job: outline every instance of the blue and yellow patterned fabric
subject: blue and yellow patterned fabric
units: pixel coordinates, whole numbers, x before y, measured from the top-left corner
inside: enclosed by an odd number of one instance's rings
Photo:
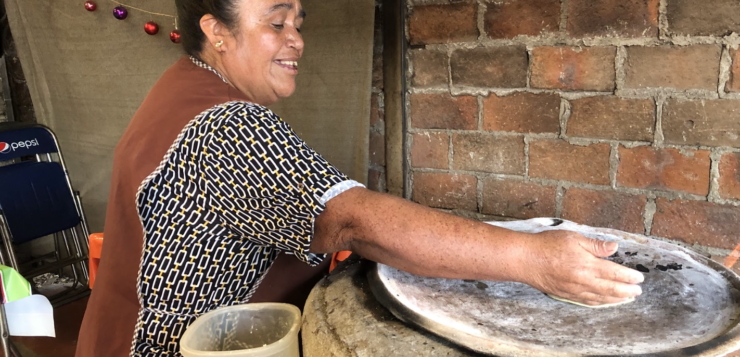
[[[187,125],[158,167],[142,184],[137,195],[137,205],[144,231],[144,247],[138,281],[138,292],[141,305],[132,348],[133,356],[179,356],[179,341],[187,326],[198,316],[217,308],[247,302],[280,251],[288,251],[311,266],[320,263],[325,256],[309,252],[315,218],[324,210],[326,201],[347,189],[362,185],[349,179],[303,142],[286,123],[269,110],[259,105],[239,101],[226,103],[207,110]]]

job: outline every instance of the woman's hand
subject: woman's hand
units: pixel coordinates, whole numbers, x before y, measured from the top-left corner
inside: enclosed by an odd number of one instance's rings
[[[575,232],[556,230],[543,232],[528,240],[528,250],[531,255],[523,266],[521,281],[539,290],[559,297],[590,305],[596,305],[621,302],[641,294],[642,290],[638,284],[644,281],[643,275],[637,271],[600,258],[609,256],[617,252],[617,243],[590,239]]]

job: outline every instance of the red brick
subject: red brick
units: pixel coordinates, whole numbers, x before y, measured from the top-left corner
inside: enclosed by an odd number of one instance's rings
[[[415,172],[413,175],[413,189],[412,200],[423,205],[436,208],[455,209],[462,209],[472,211],[477,211],[477,179],[473,176],[461,174],[439,173],[431,173]]]
[[[413,50],[411,53],[411,60],[413,67],[412,85],[415,87],[428,87],[448,84],[448,64],[447,54],[444,52],[428,50]]]
[[[373,169],[372,168],[368,170],[368,183],[367,188],[374,191],[381,192],[385,192],[383,181],[384,173],[379,170]]]
[[[470,96],[465,96],[453,97],[448,94],[410,94],[411,114],[411,123],[413,128],[434,129],[449,129],[472,130],[477,128],[478,107],[477,98]]]
[[[620,37],[658,37],[658,16],[659,0],[569,0],[567,10],[568,15],[567,26],[567,33],[573,37],[592,37],[597,36]]]
[[[559,32],[560,17],[561,9],[560,0],[506,0],[501,3],[488,3],[484,19],[484,28],[489,37],[497,39],[509,39],[521,35],[536,36],[545,33]]]
[[[384,111],[381,107],[380,103],[382,99],[379,94],[371,94],[371,100],[370,123],[370,127],[374,127],[381,126],[384,122]]]
[[[721,47],[717,45],[693,45],[695,46],[673,47],[668,46],[652,47],[627,47],[628,58],[625,62],[625,71],[626,75],[625,84],[626,88],[652,88],[667,87],[679,89],[703,89],[716,91],[719,75]]]
[[[559,119],[561,98],[557,95],[551,94],[517,93],[500,97],[493,93],[483,101],[483,126],[484,130],[528,133],[557,133],[560,125]]]
[[[740,236],[740,208],[727,205],[723,205],[702,201],[676,200],[670,201],[664,198],[657,198],[657,208],[654,218],[651,235],[672,239],[680,240],[689,244],[696,244],[727,249],[733,249],[737,243]]]
[[[662,125],[666,144],[690,145],[721,146],[740,147],[740,100],[709,100],[683,101],[674,99],[666,102],[663,112]]]
[[[719,171],[720,175],[719,180],[719,193],[721,198],[728,199],[736,199],[740,200],[740,153],[726,153],[721,158],[719,166]]]
[[[386,161],[385,158],[385,137],[383,134],[370,131],[369,148],[369,155],[370,163],[381,166],[385,166]]]
[[[732,63],[729,80],[726,85],[725,90],[728,92],[740,92],[740,51],[736,50],[730,50],[731,57],[732,59]]]
[[[655,103],[650,99],[624,99],[612,96],[597,96],[578,99],[571,102],[572,113],[567,124],[567,132],[568,136],[641,141],[653,141],[654,129],[656,117],[656,110]]]
[[[478,38],[476,3],[456,3],[458,4],[415,6],[409,20],[409,29],[410,41],[412,45],[436,44],[473,41]]]
[[[489,135],[474,133],[476,134],[453,134],[453,168],[457,170],[463,170],[496,173],[501,174],[516,174],[523,175],[525,172],[525,164],[524,141],[522,137],[496,137]]]
[[[615,87],[615,65],[616,47],[588,47],[582,48],[560,47],[537,47],[532,50],[532,65],[531,86],[535,88],[574,90],[607,91],[613,91]]]
[[[506,47],[480,48],[453,51],[450,62],[452,81],[454,85],[461,86],[509,88],[521,88],[526,86],[528,63],[526,48],[522,46],[510,46]]]
[[[483,214],[488,214],[497,216],[524,219],[540,217],[554,217],[556,204],[555,200],[557,187],[553,186],[543,186],[533,183],[528,183],[523,181],[503,180],[492,178],[486,178],[483,183],[483,198],[481,210]]]
[[[733,0],[705,0],[701,1],[689,0],[672,0],[667,2],[667,15],[669,26],[669,31],[674,34],[700,36],[714,35],[723,36],[733,32],[740,32],[740,2]]]
[[[620,146],[619,151],[620,162],[618,167],[617,180],[618,185],[627,187],[666,190],[675,190],[705,196],[709,193],[710,172],[711,162],[708,151],[692,151],[688,150],[689,154],[685,155],[676,149],[658,149],[647,146],[636,147],[631,149]]]
[[[609,168],[610,146],[606,144],[594,144],[587,146],[572,145],[562,140],[540,140],[529,143],[529,176],[539,178],[604,185],[609,185]]]
[[[611,228],[640,234],[644,234],[644,225],[643,214],[646,203],[646,197],[632,195],[610,191],[594,191],[577,188],[572,188],[567,190],[563,200],[562,218],[590,226]]]
[[[372,63],[372,87],[374,88],[383,89],[383,60],[382,56],[374,56]]]
[[[448,152],[449,154],[449,136],[444,133],[430,133],[425,133],[412,134],[411,159],[411,166],[415,167],[447,169],[449,165]]]

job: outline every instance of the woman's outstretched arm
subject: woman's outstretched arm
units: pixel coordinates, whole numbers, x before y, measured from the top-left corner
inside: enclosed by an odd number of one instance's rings
[[[351,250],[367,258],[417,275],[446,278],[457,278],[522,282],[547,293],[591,305],[620,302],[642,293],[638,285],[644,278],[639,272],[599,258],[609,256],[616,251],[617,245],[587,238],[577,233],[564,231],[549,231],[537,234],[521,233],[444,213],[393,196],[359,188],[353,188],[330,200],[324,212],[317,218],[311,250],[316,253]]]

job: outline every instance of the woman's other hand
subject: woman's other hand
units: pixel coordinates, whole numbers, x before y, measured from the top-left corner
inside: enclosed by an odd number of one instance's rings
[[[523,261],[520,281],[549,294],[589,305],[596,305],[621,302],[639,295],[643,292],[639,285],[644,279],[642,273],[601,258],[607,257],[617,252],[617,243],[591,239],[574,232],[559,230],[553,230],[537,234],[527,241],[528,261]]]

